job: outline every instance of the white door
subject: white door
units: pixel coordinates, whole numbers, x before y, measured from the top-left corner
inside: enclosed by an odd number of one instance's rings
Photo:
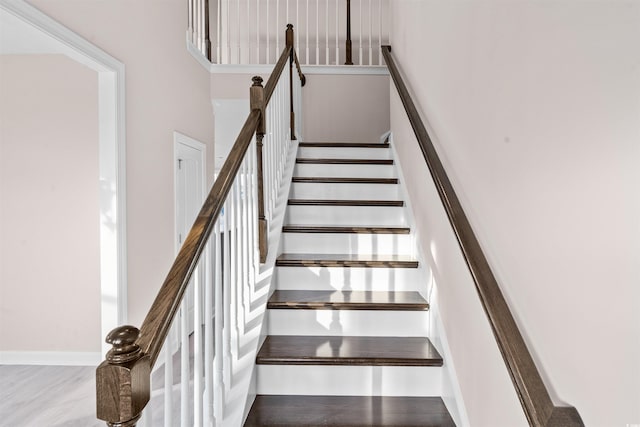
[[[203,204],[205,192],[205,175],[204,171],[205,145],[177,132],[174,132],[175,159],[175,177],[176,241],[176,255],[187,236]],[[190,333],[194,330],[193,316],[195,303],[194,288],[194,280],[203,283],[205,271],[204,267],[197,270],[192,277],[186,297],[188,310],[189,328]]]

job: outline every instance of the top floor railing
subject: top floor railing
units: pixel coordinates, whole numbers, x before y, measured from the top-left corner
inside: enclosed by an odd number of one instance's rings
[[[273,216],[277,193],[283,178],[283,169],[290,144],[299,132],[301,109],[301,89],[304,78],[299,68],[295,73],[296,58],[293,27],[289,24],[285,36],[285,45],[264,88],[260,77],[254,77],[250,92],[250,112],[236,140],[234,145],[180,250],[140,329],[132,326],[122,326],[112,331],[105,340],[113,346],[96,372],[97,402],[97,416],[111,426],[134,426],[142,419],[143,424],[157,426],[193,425],[198,426],[211,425],[221,418],[221,403],[230,386],[230,364],[238,351],[238,330],[245,326],[242,317],[251,303],[260,263],[267,255],[267,223]]]
[[[272,64],[276,62],[281,48],[286,43],[279,30],[283,22],[292,23],[297,29],[295,39],[300,64],[305,65],[335,65],[384,66],[380,45],[389,44],[389,0],[190,0],[189,39],[214,64]]]

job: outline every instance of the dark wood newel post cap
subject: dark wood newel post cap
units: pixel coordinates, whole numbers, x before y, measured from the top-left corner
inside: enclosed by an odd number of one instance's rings
[[[113,346],[106,355],[107,361],[113,364],[124,364],[139,357],[141,351],[139,346],[135,343],[141,333],[138,328],[129,325],[125,325],[116,328],[108,334],[105,341]]]
[[[294,28],[293,24],[289,24],[291,23],[287,24],[287,28],[288,30],[292,30]]]
[[[253,86],[258,86],[262,87],[263,78],[259,76],[254,76],[253,78],[252,76]]]
[[[125,325],[112,330],[106,337],[106,342],[112,345],[112,349],[107,352],[105,361],[100,364],[96,370],[96,390],[97,418],[107,421],[107,425],[115,427],[134,427],[150,397],[150,383],[151,365],[149,356],[142,353],[141,348],[135,343],[140,335],[139,329],[133,326]]]

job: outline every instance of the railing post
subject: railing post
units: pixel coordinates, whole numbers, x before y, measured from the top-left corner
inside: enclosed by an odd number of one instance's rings
[[[110,332],[105,341],[113,346],[106,356],[106,360],[101,363],[96,371],[96,384],[97,418],[107,422],[108,427],[135,427],[150,396],[150,375],[151,371],[150,358],[142,353],[140,348],[136,343],[140,333],[138,329],[132,326],[121,326]]]
[[[250,110],[260,110],[261,114],[256,132],[257,168],[258,215],[258,241],[260,260],[261,264],[265,262],[268,254],[268,230],[265,212],[263,165],[263,140],[266,130],[265,103],[264,89],[262,84],[263,80],[259,75],[252,78],[253,84],[250,89]]]
[[[204,0],[204,29],[205,35],[204,33],[205,45],[205,55],[209,62],[212,62],[212,55],[210,35],[210,4],[209,0]]]
[[[293,87],[293,75],[294,53],[294,38],[293,25],[288,23],[286,33],[286,46],[291,48],[290,55],[289,66],[290,100],[290,120],[291,140],[296,140],[295,129],[295,115],[294,110]]]
[[[346,60],[345,65],[353,65],[352,58],[352,51],[351,28],[351,4],[350,0],[347,0],[347,16],[346,21],[347,25],[346,44]]]

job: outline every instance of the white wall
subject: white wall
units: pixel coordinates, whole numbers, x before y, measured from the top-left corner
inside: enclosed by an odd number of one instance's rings
[[[303,101],[305,141],[317,142],[328,141],[351,142],[378,142],[381,135],[389,130],[389,93],[388,89],[389,75],[338,75],[306,74],[306,84],[303,88]]]
[[[575,405],[588,426],[606,427],[640,423],[640,226],[640,198],[638,191],[640,169],[640,4],[633,1],[432,1],[400,0],[392,2],[391,46],[433,134],[441,156],[555,401]],[[415,176],[409,187],[423,247],[432,252],[439,289],[441,311],[472,426],[518,425],[517,401],[499,402],[508,395],[506,371],[491,339],[470,280],[440,208],[431,210],[436,198],[393,88],[391,124],[404,170]]]
[[[0,237],[0,350],[17,352],[34,351],[98,352],[101,344],[100,285],[98,151],[98,73],[62,55],[0,55]]]
[[[140,325],[173,260],[174,203],[173,197],[173,130],[207,143],[207,166],[209,183],[213,177],[213,128],[212,107],[209,97],[209,75],[186,50],[187,1],[178,0],[146,1],[98,0],[89,2],[78,0],[30,0],[33,5],[126,64],[126,103],[128,271],[129,324]]]

